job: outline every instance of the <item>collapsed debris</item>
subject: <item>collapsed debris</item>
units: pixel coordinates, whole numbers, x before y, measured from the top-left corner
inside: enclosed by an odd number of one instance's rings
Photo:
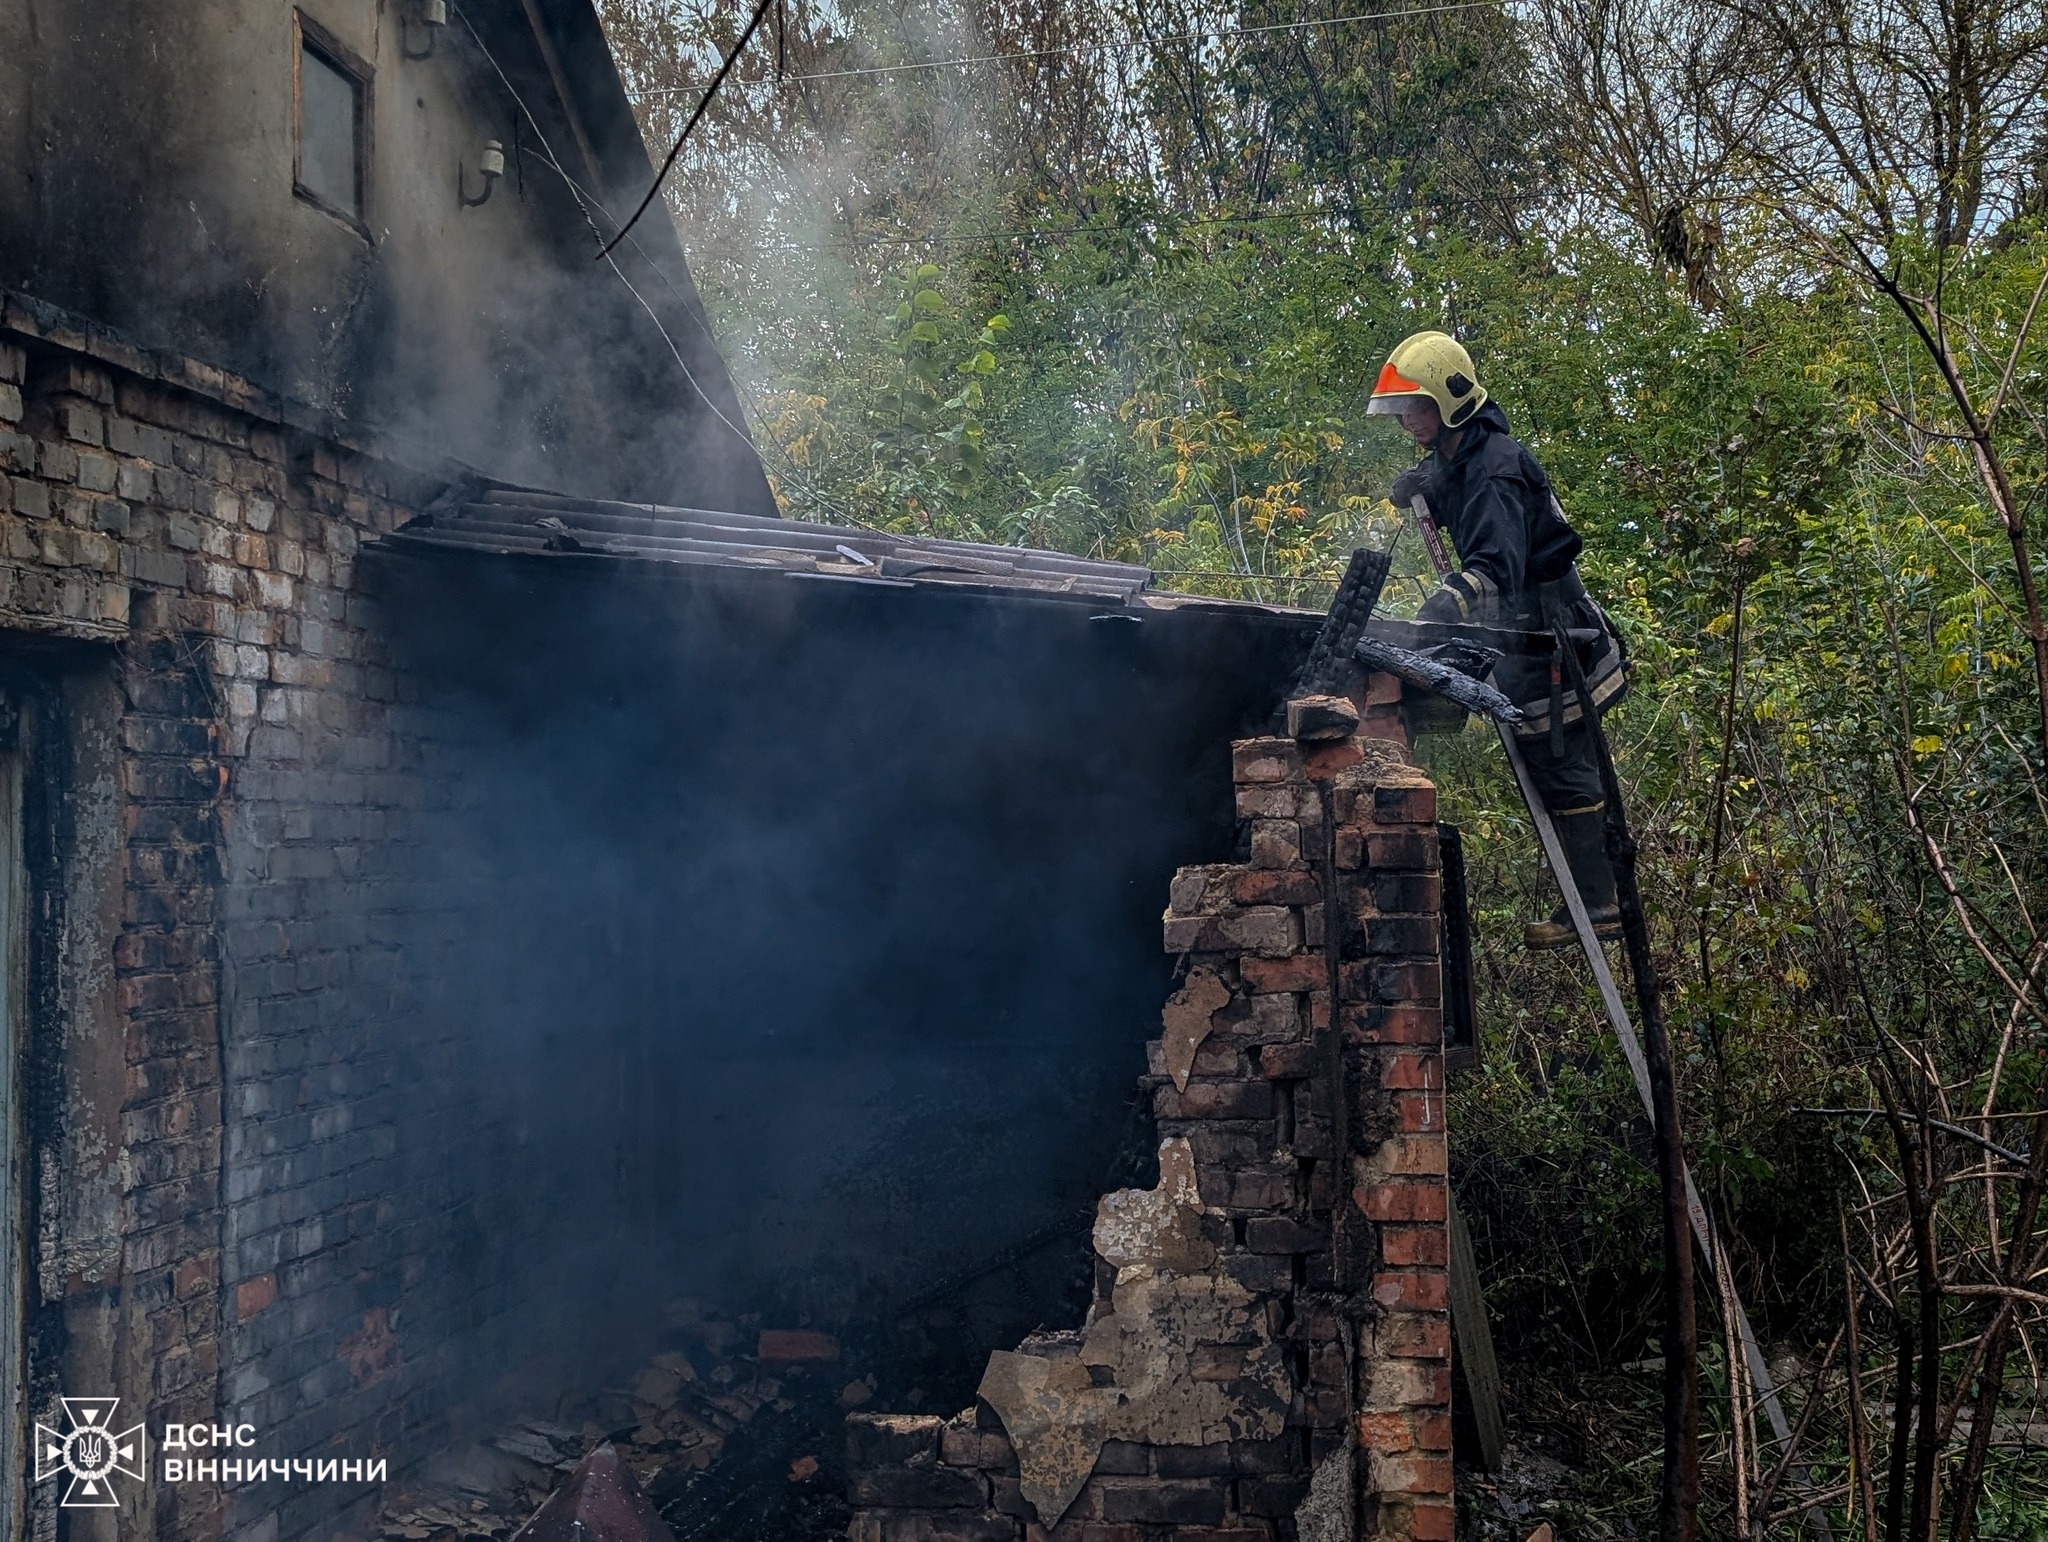
[[[848,1513],[840,1495],[838,1424],[847,1410],[874,1396],[876,1377],[848,1371],[837,1339],[809,1329],[762,1328],[754,1317],[727,1317],[691,1298],[671,1302],[663,1314],[666,1345],[621,1385],[563,1398],[556,1416],[520,1419],[468,1447],[441,1455],[385,1504],[379,1533],[386,1542],[464,1542],[474,1538],[553,1542],[576,1536],[591,1542],[690,1542],[696,1538],[823,1538],[843,1535]]]

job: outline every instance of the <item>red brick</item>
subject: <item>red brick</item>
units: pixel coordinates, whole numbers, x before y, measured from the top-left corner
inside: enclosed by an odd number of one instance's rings
[[[1378,962],[1372,966],[1372,998],[1385,1003],[1421,1003],[1435,1005],[1441,997],[1441,971],[1436,961],[1403,963]]]
[[[1373,672],[1368,676],[1362,693],[1362,707],[1398,705],[1402,698],[1403,683],[1398,676],[1382,672]]]
[[[1441,1054],[1403,1049],[1382,1054],[1379,1083],[1383,1089],[1440,1089],[1444,1084]]]
[[[1370,865],[1377,870],[1399,870],[1423,872],[1436,872],[1439,865],[1439,844],[1434,831],[1378,831],[1367,834],[1367,854]]]
[[[1447,1147],[1441,1135],[1398,1135],[1383,1141],[1374,1154],[1373,1160],[1378,1171],[1391,1176],[1435,1178],[1444,1176],[1448,1172]]]
[[[1226,1036],[1219,1037],[1214,1032],[1197,1050],[1191,1069],[1192,1076],[1203,1078],[1239,1078],[1246,1072],[1240,1059],[1241,1049]]]
[[[949,1425],[942,1428],[940,1435],[940,1459],[947,1466],[975,1468],[1001,1473],[1015,1472],[1016,1458],[1008,1440],[1002,1433],[981,1431],[970,1427],[958,1428]]]
[[[1402,1133],[1439,1133],[1445,1129],[1445,1109],[1443,1096],[1440,1092],[1423,1091],[1419,1092],[1398,1092],[1394,1094],[1396,1129]]]
[[[1240,951],[1268,957],[1290,957],[1300,946],[1300,924],[1294,910],[1277,906],[1235,907],[1214,914],[1190,916],[1168,914],[1163,919],[1163,947],[1168,953]]]
[[[1299,775],[1301,766],[1300,755],[1293,741],[1279,738],[1239,741],[1233,748],[1233,781],[1237,783],[1279,783]]]
[[[1313,791],[1296,783],[1252,784],[1240,786],[1236,793],[1236,812],[1240,818],[1273,818],[1298,819],[1307,815],[1312,817],[1318,810],[1318,801]]]
[[[1402,1411],[1360,1412],[1357,1416],[1358,1441],[1363,1449],[1377,1453],[1403,1453],[1413,1450],[1416,1444],[1411,1422],[1418,1416]]]
[[[1230,1490],[1229,1479],[1220,1477],[1197,1479],[1097,1479],[1090,1484],[1103,1521],[1157,1526],[1220,1525],[1226,1517]]]
[[[1245,905],[1280,904],[1293,906],[1317,903],[1321,898],[1320,884],[1315,875],[1309,871],[1265,868],[1237,868],[1226,879],[1226,891],[1233,902]]]
[[[180,1001],[180,981],[176,975],[158,975],[128,976],[119,980],[116,987],[116,1003],[119,1010],[128,1015],[172,1009],[187,1003]]]
[[[1239,963],[1240,978],[1250,990],[1261,993],[1294,992],[1320,989],[1325,977],[1321,956],[1304,954],[1278,959],[1247,957]]]
[[[1413,1415],[1415,1444],[1421,1450],[1435,1452],[1449,1452],[1452,1448],[1452,1428],[1450,1415],[1446,1412],[1418,1412]]]
[[[1252,1217],[1245,1225],[1245,1246],[1254,1253],[1279,1254],[1308,1253],[1327,1249],[1329,1242],[1328,1229],[1320,1224],[1288,1216]]]
[[[1226,1032],[1241,1039],[1247,1046],[1295,1040],[1302,1031],[1301,1016],[1297,1005],[1290,995],[1240,993],[1212,1018],[1212,1033]]]
[[[1437,957],[1440,932],[1440,917],[1425,915],[1399,915],[1368,918],[1363,925],[1368,953],[1379,955],[1407,955],[1433,960]]]
[[[1437,1220],[1440,1224],[1448,1212],[1448,1192],[1443,1184],[1407,1177],[1394,1177],[1381,1183],[1352,1189],[1352,1201],[1371,1220]]]
[[[1396,708],[1374,707],[1363,715],[1358,731],[1360,738],[1392,741],[1406,747],[1409,743],[1403,714]]]
[[[1415,913],[1433,914],[1441,910],[1441,876],[1435,873],[1391,872],[1373,875],[1372,902],[1375,911],[1382,914]]]
[[[1341,772],[1361,763],[1364,757],[1363,749],[1356,740],[1347,740],[1317,747],[1303,756],[1304,771],[1311,780],[1329,780]],[[1369,724],[1377,714],[1369,713],[1364,721]],[[1375,734],[1371,737],[1389,737],[1383,734]]]
[[[1418,1265],[1443,1267],[1447,1265],[1448,1240],[1446,1231],[1437,1227],[1387,1226],[1380,1234],[1382,1260],[1389,1265],[1398,1267]]]
[[[1430,1005],[1404,1003],[1378,1006],[1350,1006],[1346,1013],[1346,1035],[1349,1042],[1363,1044],[1410,1044],[1440,1046],[1443,1038],[1441,1013],[1432,996]],[[1436,974],[1435,965],[1429,965],[1431,976]],[[1442,1086],[1440,1079],[1431,1085]]]
[[[1293,821],[1259,819],[1252,822],[1250,838],[1250,862],[1254,868],[1268,870],[1291,870],[1303,859],[1303,835],[1301,825]]]
[[[1389,1271],[1375,1275],[1371,1294],[1375,1302],[1387,1310],[1432,1311],[1445,1310],[1448,1304],[1448,1280],[1445,1272]]]
[[[1374,1456],[1372,1465],[1375,1484],[1382,1494],[1413,1494],[1446,1495],[1452,1492],[1452,1469],[1448,1458],[1415,1454]]]
[[[1369,1219],[1382,1222],[1445,1222],[1447,1214],[1447,1189],[1440,1183],[1411,1180],[1392,1180],[1353,1189],[1353,1201]]]
[[[1309,1042],[1298,1042],[1264,1045],[1259,1054],[1264,1075],[1273,1079],[1304,1079],[1314,1074],[1318,1063],[1317,1047]]]
[[[1373,809],[1375,820],[1388,824],[1413,824],[1434,825],[1437,817],[1437,789],[1430,784],[1407,785],[1381,785],[1374,792]]]
[[[179,1265],[173,1276],[173,1293],[179,1300],[186,1300],[200,1293],[213,1283],[213,1259],[209,1256],[189,1259]]]
[[[1410,1519],[1410,1536],[1414,1542],[1454,1542],[1455,1532],[1454,1506],[1448,1502],[1425,1500],[1416,1503],[1412,1508]]]
[[[1168,1119],[1217,1119],[1226,1120],[1269,1119],[1274,1115],[1274,1088],[1264,1079],[1257,1081],[1190,1082],[1185,1091],[1176,1093],[1170,1085],[1155,1089],[1154,1106],[1158,1117]]]
[[[275,1273],[269,1273],[242,1282],[236,1286],[235,1299],[237,1320],[245,1321],[260,1313],[273,1303],[277,1295],[277,1283]]]
[[[1309,1354],[1309,1382],[1313,1385],[1341,1388],[1346,1385],[1349,1369],[1347,1356],[1342,1345],[1335,1343],[1327,1343],[1315,1347]]]
[[[1291,1168],[1267,1167],[1218,1171],[1212,1166],[1198,1169],[1198,1182],[1203,1202],[1237,1210],[1277,1210],[1289,1208],[1295,1199],[1295,1171]]]

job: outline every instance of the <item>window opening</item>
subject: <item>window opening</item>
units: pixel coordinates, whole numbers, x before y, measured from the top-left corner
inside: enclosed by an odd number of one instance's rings
[[[297,195],[363,230],[366,225],[368,200],[370,67],[302,14],[296,16],[298,40],[294,80],[295,126],[294,190]]]

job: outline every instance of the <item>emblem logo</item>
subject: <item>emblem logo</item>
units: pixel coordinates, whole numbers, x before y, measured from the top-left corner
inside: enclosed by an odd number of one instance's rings
[[[112,1481],[115,1474],[145,1481],[145,1428],[140,1423],[117,1433],[112,1426],[118,1398],[62,1398],[65,1429],[61,1432],[38,1423],[35,1428],[35,1480],[39,1483],[62,1473],[70,1476],[60,1507],[119,1508]]]

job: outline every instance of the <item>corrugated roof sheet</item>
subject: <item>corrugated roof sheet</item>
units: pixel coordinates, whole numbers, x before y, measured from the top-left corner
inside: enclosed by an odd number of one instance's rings
[[[512,554],[639,560],[895,585],[941,586],[990,593],[1150,609],[1219,608],[1305,615],[1291,608],[1162,593],[1153,589],[1154,573],[1143,565],[1095,560],[1037,550],[702,510],[582,499],[506,488],[489,488],[412,521],[386,539],[393,549],[422,545]]]

